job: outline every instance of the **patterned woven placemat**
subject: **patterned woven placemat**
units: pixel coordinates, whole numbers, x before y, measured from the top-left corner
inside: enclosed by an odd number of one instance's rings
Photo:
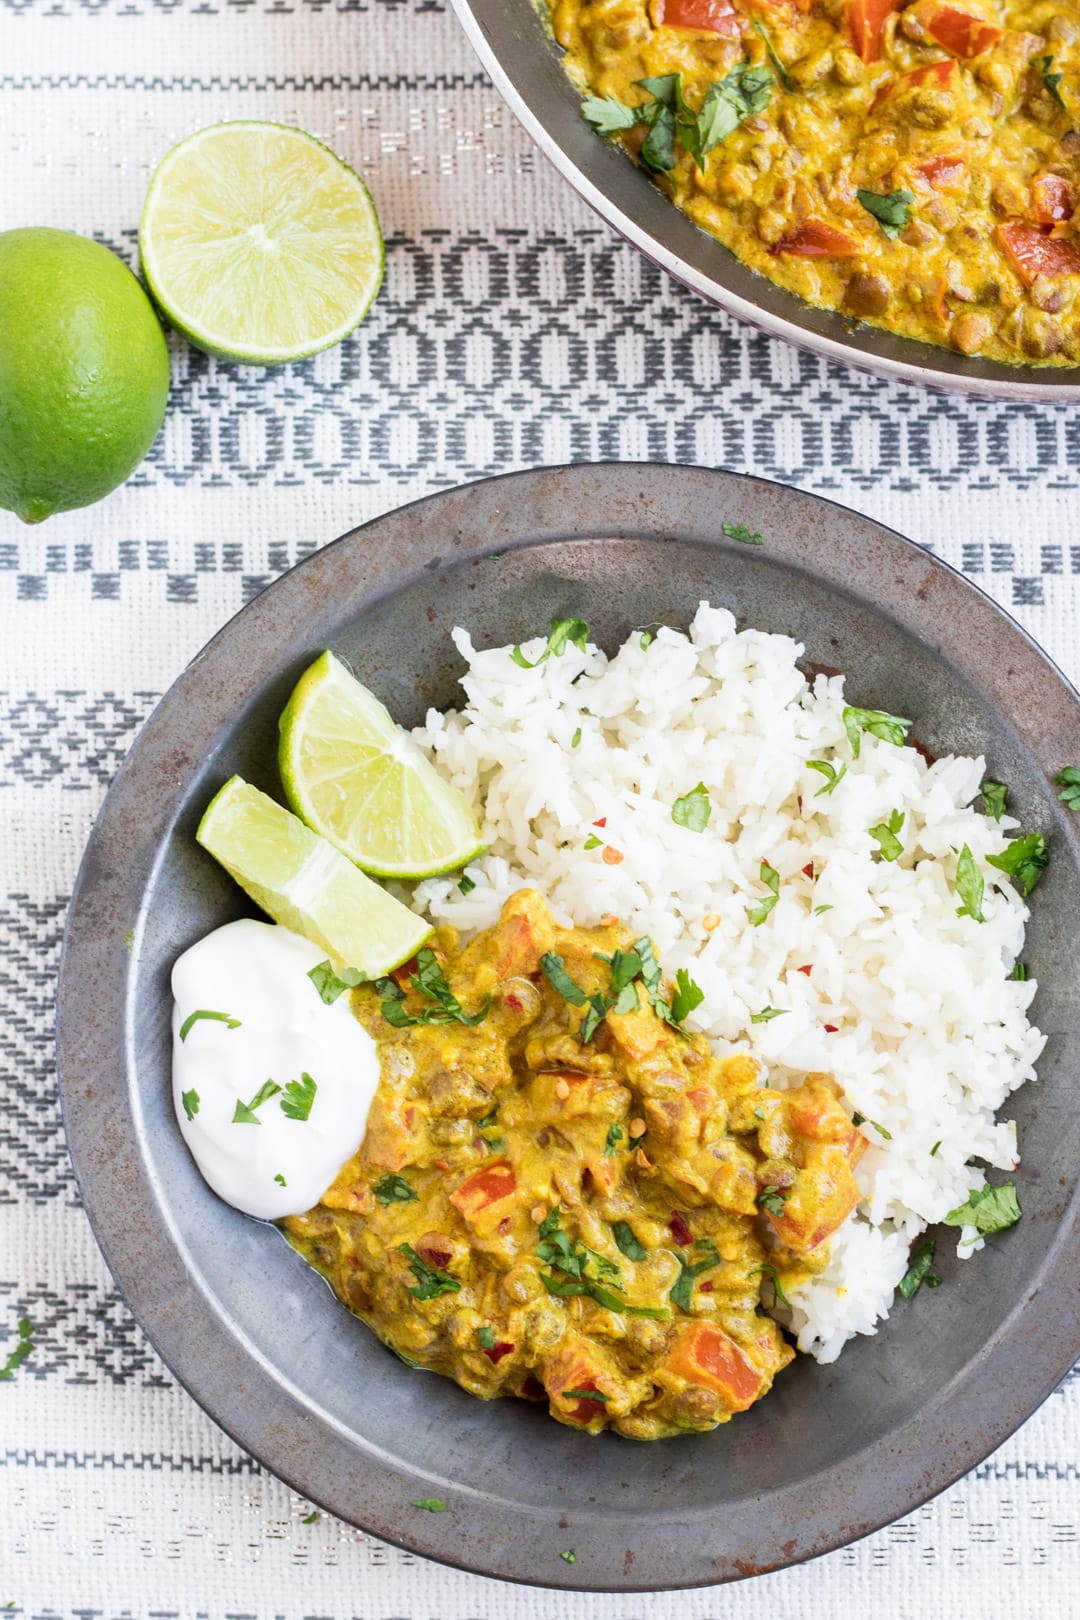
[[[0,225],[51,223],[100,237],[130,258],[149,169],[175,139],[220,117],[265,117],[302,125],[334,146],[370,179],[387,233],[388,275],[382,296],[361,334],[333,353],[270,374],[219,365],[175,343],[172,405],[164,435],[132,483],[101,506],[28,530],[0,515],[0,1357],[24,1314],[36,1324],[34,1355],[0,1391],[0,1601],[19,1614],[150,1618],[318,1616],[333,1620],[701,1620],[772,1613],[795,1616],[1073,1616],[1079,1567],[1076,1459],[1080,1412],[1075,1376],[981,1469],[903,1522],[812,1565],[730,1589],[649,1599],[569,1598],[444,1571],[320,1515],[235,1448],[174,1384],[120,1301],[82,1215],[63,1143],[52,1056],[52,1002],[63,914],[82,846],[110,777],[158,694],[224,619],[298,558],[361,520],[427,491],[516,466],[601,457],[684,460],[750,470],[829,494],[893,524],[954,562],[1010,609],[1074,676],[1078,674],[1080,413],[937,396],[830,367],[741,327],[670,282],[598,223],[534,153],[483,76],[439,0],[0,0]]]

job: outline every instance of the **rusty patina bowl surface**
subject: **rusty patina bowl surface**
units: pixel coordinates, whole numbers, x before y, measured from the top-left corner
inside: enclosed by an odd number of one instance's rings
[[[216,1421],[266,1466],[339,1517],[434,1558],[492,1575],[570,1589],[633,1590],[710,1584],[781,1566],[833,1548],[901,1516],[987,1456],[1056,1385],[1080,1349],[1078,1214],[1080,995],[1074,940],[1080,908],[1079,819],[1059,804],[1049,778],[1080,755],[1080,703],[1068,683],[1017,625],[957,573],[890,530],[811,495],[751,478],[679,466],[614,464],[522,472],[429,497],[356,530],[308,559],[250,603],[196,658],[156,708],[112,786],[87,850],[69,915],[60,986],[59,1055],[68,1138],[88,1213],[119,1286],[166,1364]],[[297,676],[322,647],[335,647],[407,725],[454,701],[461,664],[447,632],[462,623],[480,644],[524,640],[558,617],[583,615],[609,649],[640,624],[685,625],[702,597],[731,608],[740,622],[797,637],[809,661],[844,669],[852,701],[916,717],[918,739],[934,752],[986,753],[990,775],[1009,784],[1011,809],[1051,837],[1052,865],[1036,893],[1025,956],[1040,985],[1034,1013],[1050,1037],[1036,1084],[1017,1095],[1022,1222],[964,1264],[940,1246],[943,1286],[898,1306],[876,1338],[854,1341],[830,1368],[801,1357],[760,1405],[714,1433],[643,1445],[576,1434],[521,1401],[478,1402],[444,1379],[409,1370],[382,1348],[271,1229],[226,1207],[202,1183],[172,1117],[169,967],[188,944],[246,909],[242,894],[194,843],[196,821],[214,791],[234,771],[275,792],[276,719]],[[760,547],[723,537],[724,519],[763,535]],[[409,1505],[433,1495],[448,1504],[437,1516]]]

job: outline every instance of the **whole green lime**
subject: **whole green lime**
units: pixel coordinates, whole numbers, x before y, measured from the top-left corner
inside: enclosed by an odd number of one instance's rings
[[[163,421],[169,381],[168,353],[162,327],[139,281],[117,256],[101,244],[69,232],[48,228],[23,228],[0,233],[0,505],[33,524],[59,512],[89,505],[112,491],[128,477],[148,451]]]

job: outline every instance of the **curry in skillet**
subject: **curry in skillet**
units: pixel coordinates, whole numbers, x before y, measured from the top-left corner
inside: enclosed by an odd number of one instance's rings
[[[764,1395],[794,1353],[766,1309],[828,1260],[829,1238],[860,1199],[852,1170],[865,1144],[822,1074],[787,1092],[764,1088],[756,1061],[746,1054],[716,1059],[704,1039],[679,1027],[699,992],[684,979],[665,985],[648,939],[635,940],[615,922],[595,930],[558,928],[539,894],[522,889],[507,902],[497,926],[462,946],[449,928],[395,977],[353,990],[353,1009],[377,1042],[381,1075],[363,1144],[313,1210],[283,1222],[294,1245],[324,1274],[341,1300],[407,1362],[445,1374],[482,1399],[508,1394],[545,1402],[556,1420],[593,1433],[607,1427],[640,1440],[715,1427]]]
[[[600,133],[621,140],[686,214],[752,268],[806,300],[916,339],[1007,362],[1080,364],[1080,11],[1057,0],[694,0],[549,0],[554,32],[574,81],[588,96],[582,111]]]

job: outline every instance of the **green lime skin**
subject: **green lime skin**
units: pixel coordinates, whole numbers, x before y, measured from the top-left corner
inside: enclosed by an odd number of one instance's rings
[[[96,502],[124,482],[145,456],[162,425],[169,386],[169,355],[162,327],[140,282],[115,254],[99,243],[59,229],[36,227],[0,232],[0,505],[29,523]]]

